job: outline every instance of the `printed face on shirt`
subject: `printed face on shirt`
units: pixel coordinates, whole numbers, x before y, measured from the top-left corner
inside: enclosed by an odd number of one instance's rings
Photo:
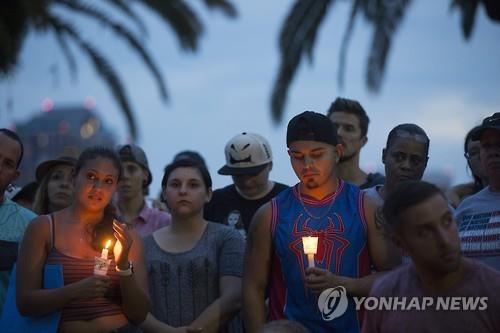
[[[62,209],[68,206],[72,203],[73,197],[73,167],[69,165],[60,164],[53,167],[50,173],[47,185],[47,194],[49,202],[49,210],[54,211]]]
[[[167,180],[163,192],[163,197],[171,211],[172,215],[183,216],[192,216],[202,213],[205,203],[209,201],[211,196],[211,189],[207,189],[199,170],[193,167],[178,167],[172,171]]]
[[[419,204],[413,206],[400,213],[398,217],[401,222],[396,228],[395,240],[398,245],[409,254],[416,266],[438,274],[449,273],[457,270],[459,266],[461,256],[460,245],[457,223],[454,219],[447,202],[443,196],[438,193]]]
[[[295,141],[290,143],[288,152],[293,170],[301,182],[309,189],[315,189],[321,187],[336,177],[334,171],[339,160],[342,155],[342,145],[333,146],[322,142],[312,141]]]
[[[406,180],[420,180],[422,177],[426,167],[428,159],[427,154],[427,148],[425,144],[410,137],[397,137],[391,140],[390,144],[387,148],[383,149],[382,160],[385,166],[385,171],[387,182],[393,184]]]
[[[0,197],[2,197],[9,184],[15,181],[19,175],[19,171],[17,169],[17,164],[19,160],[21,153],[21,148],[18,142],[4,134],[0,132]]]
[[[101,157],[87,160],[79,171],[75,176],[75,194],[74,198],[87,209],[94,211],[102,210],[107,206],[111,199],[113,194],[117,188],[117,184],[120,170],[118,170],[110,159]]]
[[[330,114],[329,118],[334,124],[337,130],[337,134],[339,141],[343,147],[343,155],[340,161],[341,162],[351,159],[358,154],[367,141],[367,137],[362,135],[359,119],[357,115],[350,113],[337,111]]]
[[[140,165],[134,162],[126,161],[122,163],[122,173],[118,188],[118,194],[119,198],[130,199],[143,194],[143,187],[147,180],[147,171],[143,169]]]

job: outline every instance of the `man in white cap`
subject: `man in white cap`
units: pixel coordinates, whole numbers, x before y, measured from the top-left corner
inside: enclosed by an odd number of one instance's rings
[[[258,134],[244,132],[235,136],[226,144],[225,149],[226,164],[217,173],[232,176],[233,184],[214,191],[211,201],[205,206],[205,219],[233,226],[245,235],[254,214],[258,208],[267,202],[288,186],[270,180],[269,175],[272,168],[272,150],[267,140]]]

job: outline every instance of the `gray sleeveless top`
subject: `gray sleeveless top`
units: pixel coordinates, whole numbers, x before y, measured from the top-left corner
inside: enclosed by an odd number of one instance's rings
[[[219,297],[219,279],[223,276],[242,276],[243,268],[243,259],[245,243],[241,235],[234,229],[221,224],[209,222],[202,236],[196,245],[189,251],[178,253],[167,252],[159,247],[152,235],[147,236],[144,241],[149,283],[149,290],[153,306],[152,313],[159,320],[169,325],[176,327],[189,325],[196,318],[215,300]],[[242,332],[240,319],[236,317],[221,328],[220,332]]]

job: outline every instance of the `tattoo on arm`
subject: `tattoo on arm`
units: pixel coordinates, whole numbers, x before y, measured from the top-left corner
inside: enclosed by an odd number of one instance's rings
[[[385,219],[382,212],[382,207],[378,207],[375,212],[375,225],[376,229],[380,232],[385,236],[387,236],[386,223]]]

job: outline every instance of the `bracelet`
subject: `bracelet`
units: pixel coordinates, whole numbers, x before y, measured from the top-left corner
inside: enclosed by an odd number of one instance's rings
[[[129,261],[129,266],[128,268],[124,270],[120,270],[116,264],[115,269],[118,275],[123,276],[131,276],[133,273],[133,265],[131,261]]]

